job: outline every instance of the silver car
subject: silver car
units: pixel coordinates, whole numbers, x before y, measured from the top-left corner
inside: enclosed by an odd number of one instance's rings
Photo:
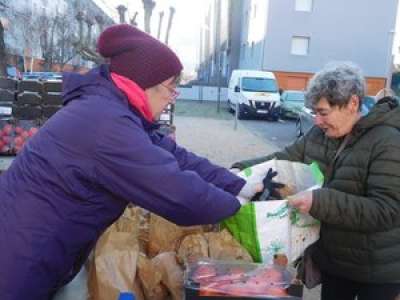
[[[305,96],[303,91],[293,90],[287,90],[282,93],[281,98],[281,118],[284,119],[296,119],[299,117],[299,113],[302,109],[304,106]]]

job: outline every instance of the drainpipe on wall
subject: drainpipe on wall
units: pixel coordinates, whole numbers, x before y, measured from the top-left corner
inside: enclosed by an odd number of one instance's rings
[[[217,68],[217,112],[220,113],[220,106],[221,98],[220,100],[221,88],[221,49],[221,0],[217,0],[216,3],[216,36],[215,41],[216,45],[215,49],[215,53],[217,60],[216,66]]]
[[[388,32],[388,48],[387,67],[386,86],[387,90],[391,88],[392,76],[393,56],[392,52],[394,37],[396,33],[394,29],[393,29]]]
[[[268,17],[269,11],[269,7],[270,5],[269,0],[265,0],[266,2],[266,11],[265,13],[264,34],[262,48],[262,55],[260,65],[260,70],[262,70],[266,71],[266,68],[264,68],[265,64],[264,65],[265,51],[266,44],[267,30],[269,18]]]

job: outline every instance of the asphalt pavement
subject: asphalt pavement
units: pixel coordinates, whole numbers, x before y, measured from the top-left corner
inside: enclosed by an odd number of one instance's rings
[[[292,143],[297,139],[296,132],[296,124],[295,120],[280,120],[276,121],[258,120],[241,120],[240,122],[243,127],[252,132],[257,136],[275,145],[277,148],[282,149],[286,146]]]
[[[296,140],[296,124],[295,120],[285,119],[286,120],[271,121],[264,119],[249,118],[244,120],[238,120],[238,127],[248,131],[248,133],[253,135],[262,140],[274,149],[282,149]],[[210,119],[229,121],[231,122],[231,127],[234,128],[234,114],[229,112],[227,103],[223,102],[220,104],[220,108],[218,113],[218,107],[216,102],[202,101],[185,101],[179,100],[176,106],[175,120],[181,117],[188,117]]]

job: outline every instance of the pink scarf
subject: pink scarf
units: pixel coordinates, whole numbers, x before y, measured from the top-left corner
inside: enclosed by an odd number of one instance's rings
[[[112,72],[111,75],[113,81],[118,88],[126,95],[131,106],[137,109],[143,116],[146,120],[152,123],[154,120],[148,100],[148,98],[143,89],[130,79]]]

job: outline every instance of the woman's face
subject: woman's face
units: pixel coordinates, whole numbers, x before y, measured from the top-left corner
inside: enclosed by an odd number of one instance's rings
[[[177,90],[176,91],[177,85],[177,77],[174,76],[155,86],[145,90],[146,95],[147,95],[154,120],[158,120],[160,116],[163,111],[169,104],[173,104],[176,102],[176,98],[179,94]]]
[[[360,104],[358,96],[352,96],[348,104],[342,107],[336,106],[331,106],[327,100],[323,97],[313,108],[315,114],[315,118],[314,123],[325,132],[325,135],[331,138],[339,138],[344,136],[351,132],[352,129],[355,124],[360,118],[360,114],[358,108]]]

